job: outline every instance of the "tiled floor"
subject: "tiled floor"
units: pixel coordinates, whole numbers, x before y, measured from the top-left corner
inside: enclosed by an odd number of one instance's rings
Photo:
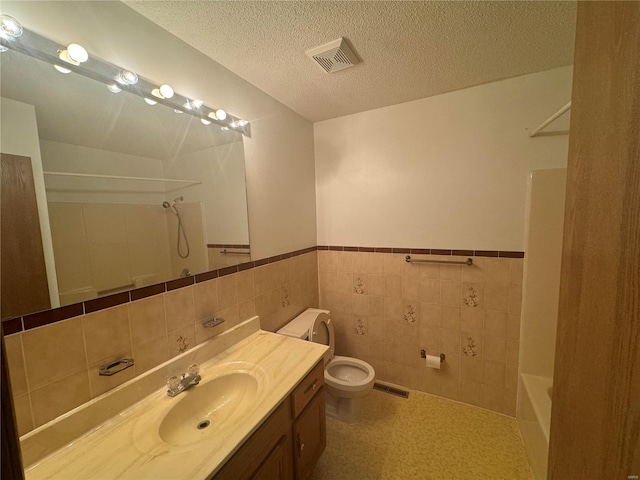
[[[413,480],[452,480],[456,479],[509,480],[532,480],[532,476],[515,419],[486,410],[413,390],[408,399],[373,390],[365,398],[358,424],[349,425],[327,418],[327,446],[312,476],[312,480]]]

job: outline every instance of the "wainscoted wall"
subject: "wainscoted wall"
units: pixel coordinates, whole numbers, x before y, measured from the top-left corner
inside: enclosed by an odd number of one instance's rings
[[[320,307],[331,310],[335,328],[337,354],[361,358],[373,365],[378,379],[487,408],[515,417],[518,364],[523,258],[498,258],[499,252],[472,252],[473,266],[460,265],[412,264],[405,262],[406,253],[377,253],[357,251],[330,251],[318,246]],[[422,348],[432,355],[447,354],[441,370],[428,369],[419,354]],[[465,260],[466,256],[415,255],[412,250],[412,258],[425,258],[435,260]]]
[[[34,328],[29,327],[30,317],[23,317],[24,331],[6,336],[5,340],[19,431],[21,435],[92,399],[180,353],[254,315],[260,315],[263,330],[275,331],[304,309],[318,306],[318,276],[316,251],[265,260],[233,268],[236,272],[207,280],[205,274],[196,277],[197,283],[171,289],[178,284],[170,282],[153,296],[154,287],[131,292],[131,298],[139,298],[138,291],[153,295]],[[122,357],[134,357],[135,366],[110,377],[98,375],[99,366]],[[203,329],[201,322],[214,316],[224,317],[225,323],[212,329]],[[84,310],[79,303],[80,313],[90,311],[86,302]]]

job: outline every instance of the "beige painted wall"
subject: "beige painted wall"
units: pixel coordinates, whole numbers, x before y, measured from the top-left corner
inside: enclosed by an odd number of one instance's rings
[[[59,305],[58,289],[52,240],[44,181],[41,153],[38,138],[38,132],[34,107],[23,103],[4,98],[0,98],[0,149],[2,153],[6,153],[30,157],[32,166],[36,197],[48,284],[50,300],[53,309]]]
[[[523,250],[527,178],[529,170],[566,166],[568,137],[562,136],[530,139],[527,134],[568,101],[571,91],[572,67],[566,67],[492,83],[442,95],[325,121],[314,124],[316,161],[318,245],[337,245],[460,249]]]
[[[559,294],[566,183],[566,168],[532,171],[530,178],[530,193],[524,282],[521,337],[521,373],[553,378]]]
[[[245,139],[245,150],[249,211],[249,226],[253,259],[259,259],[315,245],[316,239],[313,131],[312,124],[258,89],[119,2],[17,2],[5,1],[2,10],[13,15],[28,28],[64,44],[74,42],[81,43],[91,54],[106,60],[130,68],[146,78],[171,84],[177,92],[203,98],[207,104],[221,108],[252,122],[252,139]]]

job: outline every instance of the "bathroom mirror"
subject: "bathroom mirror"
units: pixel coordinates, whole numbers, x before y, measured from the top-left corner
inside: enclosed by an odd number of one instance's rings
[[[250,261],[243,145],[242,134],[224,130],[215,124],[205,125],[198,119],[160,104],[148,105],[142,98],[124,91],[113,93],[103,84],[75,73],[63,74],[44,62],[10,50],[0,54],[3,120],[11,117],[11,131],[25,132],[36,127],[19,115],[9,116],[11,110],[34,107],[49,218],[51,240],[61,306]],[[6,136],[9,125],[2,125],[4,146]]]

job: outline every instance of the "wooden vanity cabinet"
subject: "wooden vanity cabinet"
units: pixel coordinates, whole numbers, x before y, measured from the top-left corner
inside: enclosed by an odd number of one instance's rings
[[[293,435],[295,450],[294,454],[296,475],[296,479],[303,480],[309,478],[326,445],[326,427],[324,386],[324,362],[320,361],[291,394],[294,420]]]
[[[292,437],[292,421],[290,405],[287,397],[258,429],[224,465],[221,469],[213,478],[217,480],[238,480],[247,479],[290,480],[294,479],[294,465],[291,453],[293,448]]]
[[[212,479],[217,480],[304,480],[309,478],[326,444],[324,382],[324,363],[322,359],[259,428],[224,465]]]
[[[315,466],[326,446],[325,411],[324,389],[322,387],[295,421],[293,430],[294,434],[296,478],[300,480],[305,480],[310,478]]]

